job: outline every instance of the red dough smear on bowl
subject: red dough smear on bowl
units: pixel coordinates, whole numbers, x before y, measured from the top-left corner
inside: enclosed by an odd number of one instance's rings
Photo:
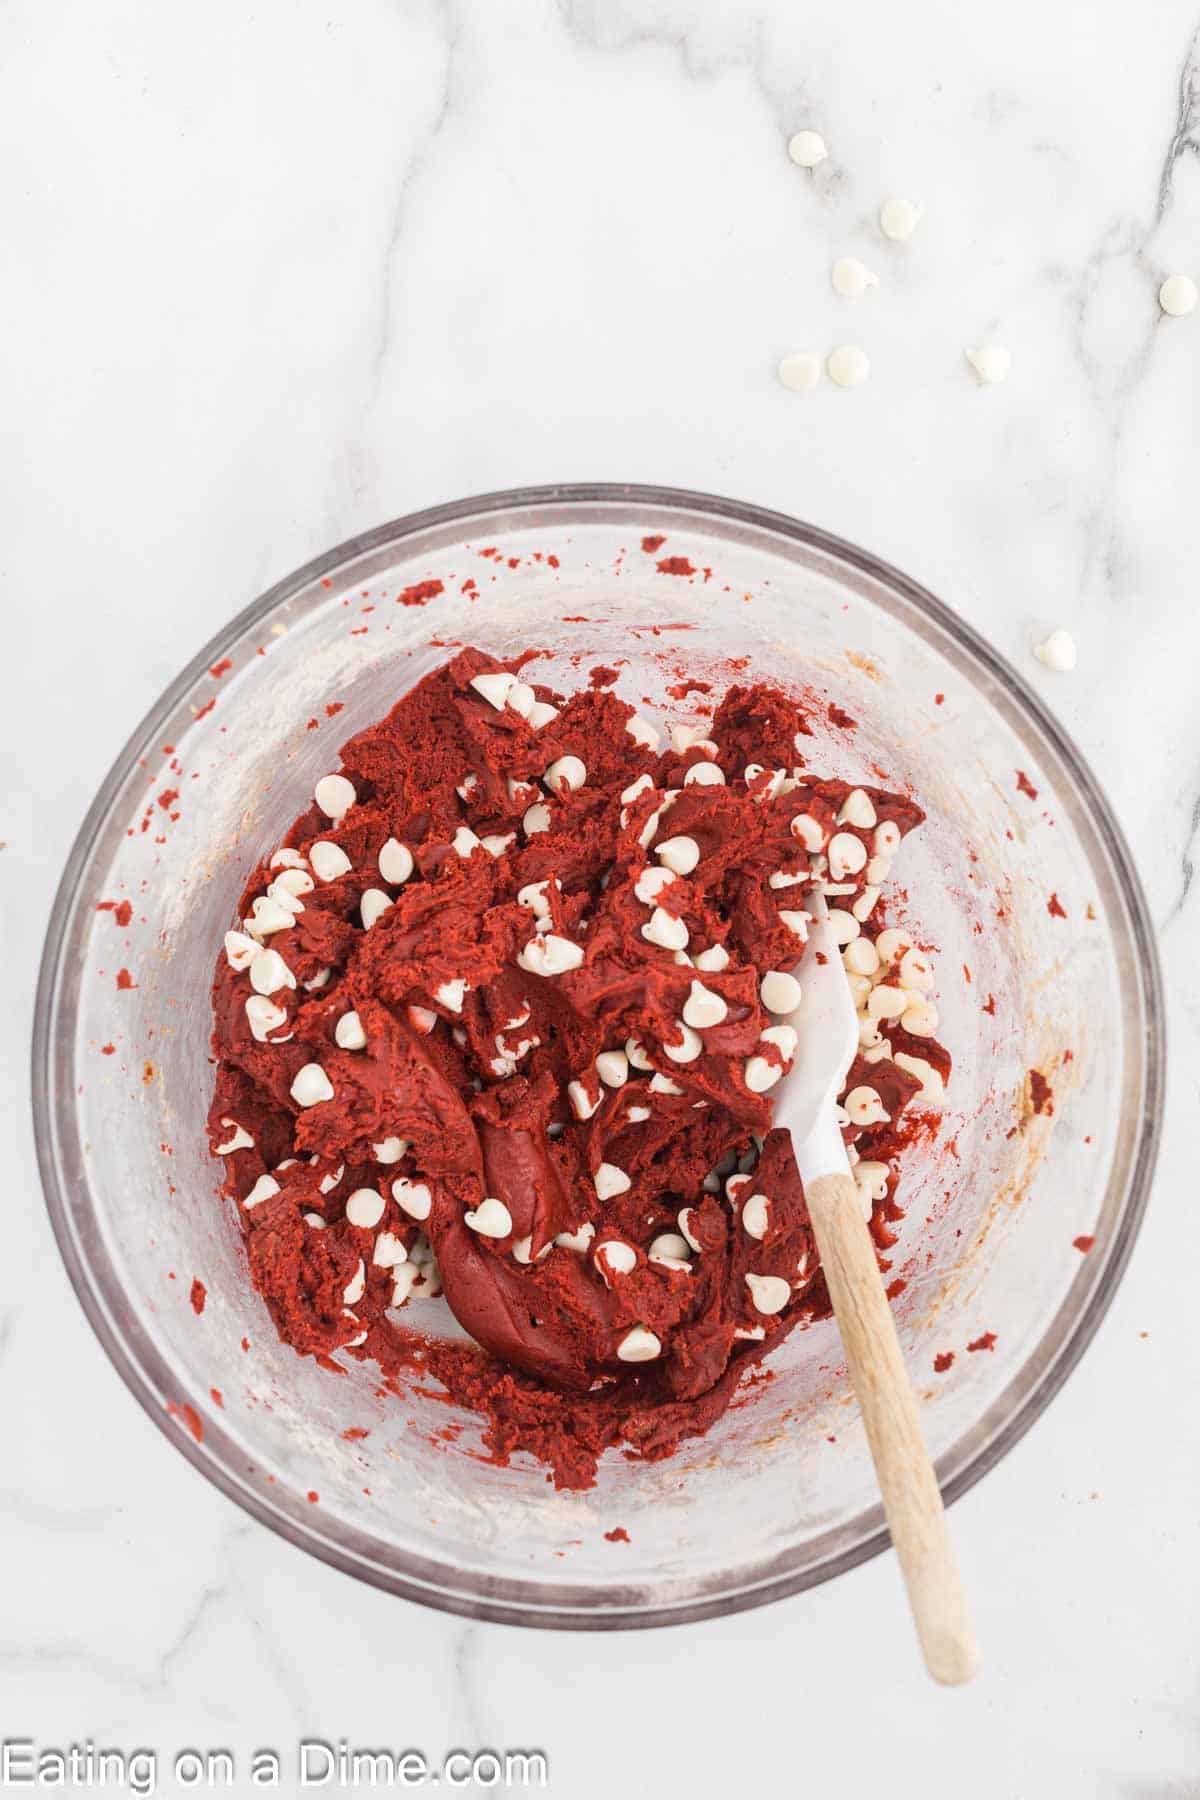
[[[606,1448],[656,1460],[705,1430],[725,1411],[744,1377],[799,1322],[829,1310],[788,1134],[772,1130],[772,1090],[791,1065],[806,886],[823,881],[860,1015],[860,1045],[841,1103],[863,1204],[887,1244],[907,1110],[937,1105],[950,1067],[936,1032],[930,963],[902,929],[880,926],[879,895],[903,838],[924,816],[909,797],[818,776],[803,766],[808,723],[798,702],[771,686],[730,686],[706,726],[660,732],[608,689],[590,686],[566,697],[469,648],[409,691],[385,718],[344,745],[341,763],[248,884],[213,981],[217,1081],[208,1126],[244,1234],[251,1275],[282,1337],[303,1354],[373,1359],[389,1377],[417,1365],[481,1418],[490,1455],[532,1452],[560,1487],[587,1487]],[[472,1342],[437,1333],[440,1295]]]

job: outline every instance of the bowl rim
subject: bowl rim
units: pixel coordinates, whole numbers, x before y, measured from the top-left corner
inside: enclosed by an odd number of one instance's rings
[[[1075,1369],[1102,1321],[1126,1268],[1145,1214],[1161,1135],[1166,1052],[1163,987],[1154,931],[1139,876],[1109,803],[1076,744],[1024,678],[980,633],[922,585],[884,560],[823,529],[769,508],[708,493],[649,484],[578,482],[495,490],[411,512],[350,538],[289,573],[226,622],[183,668],[131,733],[106,774],[71,846],[50,913],[37,984],[31,1050],[32,1108],[40,1176],[52,1229],[76,1297],[100,1343],[133,1397],[164,1436],[227,1497],[291,1544],[376,1587],[458,1616],[508,1624],[582,1630],[610,1630],[687,1623],[759,1606],[831,1579],[878,1555],[891,1541],[884,1524],[819,1563],[799,1570],[777,1571],[712,1594],[651,1605],[572,1602],[569,1586],[544,1591],[536,1580],[506,1578],[488,1583],[489,1592],[445,1585],[449,1567],[411,1557],[405,1572],[367,1561],[272,1503],[170,1418],[145,1366],[118,1333],[72,1232],[68,1194],[57,1162],[52,1063],[60,1032],[57,998],[67,932],[80,897],[81,876],[116,800],[147,739],[157,735],[197,681],[246,630],[326,575],[372,552],[446,525],[535,507],[549,513],[589,504],[653,508],[665,515],[704,514],[710,521],[770,531],[889,587],[972,657],[1047,740],[1084,804],[1114,877],[1135,955],[1145,1027],[1140,1045],[1143,1103],[1120,1222],[1100,1276],[1055,1354],[1004,1424],[941,1487],[947,1505],[966,1493],[1024,1436]]]

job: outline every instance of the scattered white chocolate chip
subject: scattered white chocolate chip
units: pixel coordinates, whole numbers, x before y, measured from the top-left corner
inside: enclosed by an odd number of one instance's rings
[[[878,1020],[895,1020],[902,1016],[910,1004],[911,996],[902,989],[885,983],[877,986],[871,990],[866,1004],[869,1017]]]
[[[870,363],[867,354],[861,347],[850,345],[840,345],[831,350],[826,359],[826,370],[831,381],[839,387],[850,388],[862,384],[870,374]]]
[[[551,826],[551,815],[549,807],[543,803],[539,802],[530,806],[523,815],[522,826],[527,836],[548,832]]]
[[[641,935],[648,941],[669,950],[685,949],[689,940],[687,924],[656,905],[650,921],[641,927]]]
[[[248,1210],[279,1193],[282,1186],[269,1174],[262,1174],[242,1202],[243,1209]]]
[[[270,1034],[280,1029],[287,1021],[287,1012],[265,996],[253,995],[245,1001],[245,1013],[250,1030],[255,1041],[264,1043],[270,1041]]]
[[[880,933],[876,939],[876,948],[882,960],[889,964],[898,963],[906,951],[912,948],[912,937],[900,927],[889,927]]]
[[[835,882],[841,882],[849,875],[855,875],[864,868],[868,860],[868,852],[861,839],[848,832],[838,832],[831,838],[828,849],[829,869]]]
[[[224,933],[224,949],[229,967],[236,972],[245,972],[260,953],[262,948],[257,939],[244,933],[231,930]]]
[[[326,884],[351,871],[352,866],[351,860],[338,844],[325,840],[318,840],[311,845],[309,853],[312,868],[319,880]]]
[[[763,1006],[770,1012],[780,1015],[790,1015],[799,1006],[801,998],[801,985],[790,973],[774,970],[765,974],[760,985],[760,996]]]
[[[775,1315],[782,1311],[791,1297],[790,1283],[784,1277],[755,1274],[747,1271],[745,1279],[754,1309],[765,1315]]]
[[[915,1103],[929,1107],[942,1105],[945,1098],[945,1085],[942,1075],[926,1060],[901,1051],[894,1055],[895,1064],[921,1082],[921,1088],[912,1096]]]
[[[394,905],[392,898],[378,888],[369,888],[362,894],[360,902],[360,917],[364,928],[370,930],[388,909]]]
[[[496,1197],[485,1197],[477,1209],[464,1212],[464,1223],[480,1235],[494,1239],[501,1239],[511,1234],[513,1226],[512,1216],[507,1206]]]
[[[335,1041],[340,1048],[349,1051],[365,1049],[367,1041],[366,1034],[357,1011],[351,1009],[337,1020],[334,1032]]]
[[[890,1123],[890,1115],[884,1110],[880,1096],[876,1089],[867,1085],[860,1085],[849,1091],[843,1104],[850,1122],[856,1126],[865,1127],[880,1123]]]
[[[429,1217],[432,1204],[432,1194],[428,1186],[422,1183],[415,1183],[404,1177],[399,1177],[392,1183],[391,1190],[392,1197],[406,1214],[417,1221],[424,1221]]]
[[[861,297],[868,289],[878,285],[878,276],[859,259],[852,256],[844,256],[835,260],[831,267],[830,278],[834,291],[841,297],[854,299]]]
[[[544,977],[552,977],[580,967],[584,960],[584,951],[580,946],[553,933],[546,933],[533,939],[517,954],[518,965],[528,972]]]
[[[810,127],[794,133],[788,140],[788,154],[793,163],[803,168],[812,169],[828,158],[828,150],[822,134]]]
[[[819,357],[811,352],[793,351],[784,355],[778,365],[777,373],[780,383],[788,390],[794,392],[806,392],[814,388],[821,380],[821,363]]]
[[[364,1261],[360,1258],[354,1275],[343,1291],[343,1301],[346,1306],[353,1306],[364,1295],[366,1284],[366,1269]]]
[[[891,241],[905,241],[911,236],[922,216],[923,209],[918,204],[907,199],[891,197],[884,200],[880,208],[879,221],[882,234]]]
[[[1034,647],[1034,656],[1045,666],[1057,672],[1071,672],[1077,665],[1077,649],[1073,636],[1063,628],[1055,628],[1044,641]]]
[[[964,350],[966,359],[974,371],[981,385],[997,384],[1006,380],[1011,368],[1011,353],[1006,347],[998,345],[988,345]]]
[[[881,890],[879,886],[867,885],[863,889],[861,894],[852,902],[851,913],[856,923],[865,923],[870,916],[879,898]]]
[[[790,832],[801,844],[806,851],[815,854],[823,850],[825,842],[825,832],[817,819],[807,812],[794,815],[790,822]]]
[[[510,692],[517,678],[508,671],[499,670],[482,673],[470,679],[469,686],[497,710],[503,710]]]
[[[599,1199],[606,1200],[628,1191],[631,1185],[629,1177],[624,1170],[613,1164],[603,1161],[593,1175],[595,1190]]]
[[[659,749],[661,741],[660,733],[656,727],[637,713],[625,721],[625,729],[635,743],[654,751]]]
[[[701,1030],[724,1022],[728,1013],[728,1006],[722,996],[709,989],[697,980],[693,980],[682,1010],[682,1016],[685,1026]],[[674,1060],[688,1060],[677,1055]]]
[[[307,1063],[299,1070],[290,1087],[291,1096],[301,1108],[307,1108],[334,1098],[334,1089],[322,1066],[317,1063]]]
[[[828,914],[829,925],[835,944],[842,949],[852,943],[860,936],[861,928],[855,914],[839,908],[830,908]]]
[[[656,847],[655,853],[667,869],[681,876],[686,876],[694,871],[700,861],[700,849],[695,839],[686,834],[668,839]]]
[[[345,1216],[349,1223],[359,1228],[372,1229],[380,1222],[386,1209],[386,1203],[382,1194],[371,1188],[361,1188],[355,1190],[347,1199]]]
[[[1200,298],[1200,292],[1195,281],[1187,275],[1177,273],[1169,276],[1162,282],[1158,294],[1158,302],[1163,313],[1175,317],[1185,316],[1194,311]]]
[[[641,1324],[632,1328],[621,1340],[617,1347],[617,1357],[624,1362],[641,1362],[656,1359],[661,1352],[661,1341],[654,1332]]]
[[[725,785],[725,775],[718,764],[707,760],[690,764],[684,775],[684,785]]]
[[[760,1193],[753,1193],[743,1202],[740,1211],[741,1225],[748,1235],[761,1242],[766,1236],[769,1226],[770,1203],[766,1196]]]
[[[715,944],[698,953],[693,960],[694,966],[705,972],[720,972],[728,967],[731,959],[728,952],[722,944]]]
[[[602,1082],[608,1087],[617,1088],[625,1084],[629,1074],[629,1061],[625,1051],[617,1049],[611,1049],[600,1052],[595,1059],[596,1070]]]
[[[391,885],[400,885],[407,882],[413,871],[414,861],[411,851],[406,845],[393,837],[389,837],[381,848],[378,858],[378,867],[381,877]]]
[[[909,992],[906,996],[907,1005],[901,1017],[901,1028],[912,1036],[931,1037],[936,1033],[938,1026],[938,1014],[935,1006],[923,998],[915,998]]]
[[[637,1252],[634,1246],[620,1239],[606,1239],[597,1246],[593,1253],[593,1259],[603,1276],[631,1273],[637,1266]]]
[[[372,1151],[376,1161],[384,1165],[394,1164],[399,1161],[406,1152],[409,1146],[407,1141],[397,1136],[389,1136],[383,1140],[372,1144]]]
[[[576,791],[583,787],[586,781],[587,773],[585,764],[575,755],[564,755],[551,763],[545,772],[545,780],[547,785],[557,792]]]
[[[296,989],[296,978],[280,954],[273,948],[258,951],[250,965],[249,972],[250,982],[256,993],[269,996],[283,988]]]
[[[862,829],[869,829],[876,826],[877,816],[875,808],[868,794],[860,788],[854,788],[847,794],[837,815],[836,822],[839,826],[846,824]]]
[[[653,906],[659,895],[677,878],[672,870],[664,867],[646,867],[639,875],[634,885],[635,896],[644,904]]]
[[[847,971],[852,974],[865,977],[875,974],[880,965],[880,960],[875,946],[870,939],[860,935],[847,945],[843,952],[843,963]]]
[[[339,822],[355,803],[358,798],[354,786],[344,775],[332,774],[321,778],[315,785],[314,798],[319,809],[335,823]]]
[[[405,1263],[408,1258],[407,1248],[402,1240],[393,1233],[383,1232],[378,1235],[373,1246],[372,1264],[382,1268],[395,1268]]]
[[[910,949],[901,957],[898,967],[899,981],[902,988],[924,992],[930,992],[934,985],[933,972],[927,959],[917,949]]]
[[[697,1032],[687,1023],[682,1020],[676,1022],[676,1029],[680,1036],[680,1041],[663,1041],[662,1047],[665,1055],[674,1062],[684,1064],[693,1061],[702,1053],[703,1043]],[[693,991],[699,984],[693,983]]]

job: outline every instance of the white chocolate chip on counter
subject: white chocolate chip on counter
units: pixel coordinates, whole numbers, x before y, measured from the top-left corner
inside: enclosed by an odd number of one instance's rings
[[[1175,273],[1165,278],[1158,291],[1158,302],[1163,313],[1174,318],[1188,315],[1195,310],[1200,296],[1200,292],[1195,281],[1186,274]]]
[[[684,1026],[700,1030],[721,1024],[727,1017],[728,1007],[723,997],[704,986],[701,982],[693,980],[682,1010]],[[675,1060],[688,1060],[676,1056]]]
[[[866,1003],[869,1017],[876,1020],[893,1020],[901,1018],[910,1005],[913,996],[902,989],[884,982],[872,989]]]
[[[778,365],[777,374],[781,385],[791,392],[806,392],[812,390],[821,380],[821,363],[819,357],[812,352],[792,351],[783,356]]]
[[[1071,634],[1062,628],[1055,628],[1043,642],[1035,646],[1033,654],[1045,666],[1057,672],[1070,672],[1077,666],[1077,647]]]
[[[760,986],[760,997],[763,1005],[768,1011],[778,1015],[791,1015],[799,1005],[801,998],[801,985],[791,974],[773,969],[763,976]]]
[[[468,1227],[482,1236],[494,1239],[501,1239],[511,1234],[513,1226],[512,1216],[507,1206],[496,1197],[485,1197],[477,1209],[464,1212],[464,1221]]]
[[[371,929],[394,903],[390,897],[380,889],[368,888],[362,895],[359,908],[361,921],[365,929]]]
[[[878,276],[859,259],[852,256],[844,256],[835,260],[831,267],[830,278],[834,290],[840,297],[854,299],[859,298],[871,288],[878,286]]]
[[[843,388],[856,387],[866,381],[870,372],[870,361],[865,351],[860,346],[842,345],[832,349],[826,359],[826,370],[832,383]]]
[[[689,939],[689,932],[685,922],[656,906],[650,921],[641,927],[641,935],[648,941],[669,950],[686,949]]]
[[[350,1224],[363,1229],[373,1229],[381,1220],[386,1209],[386,1203],[382,1194],[371,1188],[361,1188],[354,1191],[347,1199],[345,1216]]]
[[[746,1272],[745,1279],[754,1309],[767,1316],[778,1314],[783,1310],[792,1295],[789,1281],[779,1276],[763,1275]]]
[[[741,1205],[740,1216],[742,1226],[748,1235],[759,1241],[765,1239],[769,1228],[770,1204],[766,1196],[757,1192],[750,1195]]]
[[[862,930],[854,913],[838,908],[830,908],[828,914],[829,925],[835,943],[843,950],[860,936]]]
[[[545,780],[547,785],[557,792],[576,791],[582,788],[586,782],[587,772],[585,764],[575,755],[565,755],[552,762],[545,772]]]
[[[584,960],[584,950],[579,946],[553,933],[545,933],[526,944],[517,956],[518,965],[528,972],[546,978],[556,976],[580,967]]]
[[[928,961],[917,949],[910,949],[904,953],[899,962],[898,973],[901,987],[922,992],[930,992],[934,985],[934,976]]]
[[[349,1051],[361,1050],[366,1047],[367,1038],[358,1013],[353,1009],[338,1018],[334,1032],[335,1041],[340,1048]]]
[[[923,210],[919,204],[905,198],[889,197],[882,202],[879,215],[880,230],[885,237],[892,241],[901,242],[910,238],[921,218]]]
[[[867,865],[868,855],[866,847],[858,837],[846,832],[838,832],[830,839],[828,854],[830,874],[835,882],[842,882],[846,876],[858,874]]]
[[[630,1179],[626,1172],[614,1164],[603,1161],[593,1175],[594,1188],[599,1199],[606,1200],[628,1191],[631,1185]]]
[[[429,1218],[432,1204],[432,1194],[428,1186],[423,1183],[415,1183],[404,1177],[399,1177],[392,1183],[391,1190],[392,1197],[407,1215],[417,1221],[423,1221]]]
[[[847,945],[843,952],[843,964],[849,973],[864,977],[873,976],[881,965],[877,949],[871,940],[860,935]]]
[[[242,1202],[243,1209],[248,1210],[279,1193],[282,1186],[269,1174],[262,1174]]]
[[[667,839],[657,846],[655,853],[667,869],[681,876],[686,876],[694,871],[700,861],[700,851],[696,840],[690,836],[684,835]]]
[[[352,870],[352,862],[339,845],[327,840],[319,840],[311,845],[309,853],[312,869],[322,883],[329,883]]]
[[[287,1012],[265,996],[255,995],[248,998],[245,1003],[245,1015],[252,1035],[256,1042],[265,1043],[270,1041],[270,1035],[287,1023]]]
[[[356,802],[357,796],[354,786],[346,777],[338,774],[332,774],[321,778],[316,784],[313,797],[319,809],[335,823],[339,822]]]
[[[793,134],[788,141],[788,154],[793,163],[805,169],[812,169],[827,159],[829,153],[823,135],[814,129],[806,128]]]
[[[863,1127],[890,1122],[890,1115],[884,1110],[880,1096],[876,1089],[867,1085],[860,1085],[851,1090],[846,1096],[844,1106],[850,1122],[856,1126]]]
[[[901,1016],[901,1028],[912,1036],[931,1037],[937,1032],[939,1018],[936,1007],[929,1001],[921,997],[916,997],[910,992],[905,995],[907,1003],[905,1010]]]
[[[661,1342],[655,1333],[644,1326],[638,1325],[628,1331],[617,1346],[617,1357],[624,1362],[639,1362],[653,1360],[661,1354]]]
[[[1011,366],[1011,353],[1006,347],[998,345],[986,345],[974,348],[967,348],[964,353],[980,384],[985,386],[1002,383],[1007,379]]]
[[[880,933],[875,941],[877,950],[882,960],[889,964],[898,963],[906,951],[913,947],[911,936],[901,928],[889,927]]]

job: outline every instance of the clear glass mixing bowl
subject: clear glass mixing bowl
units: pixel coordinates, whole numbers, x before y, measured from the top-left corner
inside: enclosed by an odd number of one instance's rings
[[[459,640],[503,654],[544,646],[539,678],[575,687],[596,662],[620,666],[619,692],[668,721],[695,716],[667,691],[684,673],[728,682],[728,662],[843,706],[859,724],[815,744],[809,760],[843,776],[879,768],[912,787],[930,815],[898,865],[913,915],[940,949],[938,1007],[957,1064],[939,1137],[910,1158],[893,1273],[907,1282],[894,1307],[944,1490],[953,1499],[991,1467],[1038,1415],[1090,1340],[1126,1263],[1146,1199],[1158,1136],[1163,1059],[1159,978],[1145,904],[1119,831],[1087,767],[1038,699],[977,635],[920,587],[865,553],[787,517],[693,493],[597,486],[507,492],[434,509],[371,532],[288,577],[228,625],[170,686],[109,773],[75,843],[56,901],[42,967],[34,1047],[35,1120],[49,1212],[73,1283],[100,1340],[134,1395],[197,1468],[256,1517],[309,1551],[382,1587],[451,1611],[512,1622],[598,1628],[680,1621],[761,1603],[832,1576],[878,1551],[887,1541],[832,1322],[795,1333],[769,1363],[776,1373],[707,1435],[656,1466],[609,1454],[592,1493],[558,1494],[525,1457],[502,1469],[478,1459],[478,1422],[425,1391],[381,1397],[372,1366],[331,1373],[282,1345],[249,1281],[238,1232],[206,1151],[210,971],[247,871],[304,804],[345,737],[374,719]],[[1032,1109],[1028,1070],[1051,1082],[1053,1111]],[[663,557],[687,558],[694,576],[659,572]],[[208,1289],[201,1314],[189,1302],[194,1277]],[[404,592],[432,580],[445,584],[432,599]],[[131,902],[129,925],[100,902]]]

